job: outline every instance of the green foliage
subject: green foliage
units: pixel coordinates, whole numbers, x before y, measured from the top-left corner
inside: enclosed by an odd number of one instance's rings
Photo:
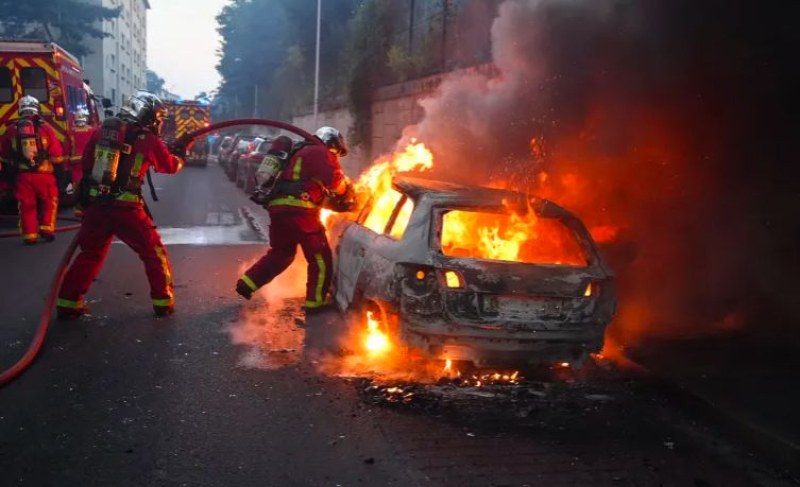
[[[392,4],[379,0],[364,0],[351,25],[351,31],[345,51],[348,62],[346,82],[349,105],[354,121],[351,138],[353,145],[358,145],[369,149],[372,119],[371,107],[372,103],[372,94],[375,89],[391,79],[387,56],[391,46],[391,39],[396,16]]]
[[[16,38],[45,39],[58,43],[74,55],[79,56],[91,53],[83,43],[86,38],[101,38],[107,36],[102,29],[95,25],[95,22],[117,18],[120,8],[113,9],[92,5],[80,0],[0,0],[0,25],[4,37]]]
[[[391,46],[387,54],[387,64],[389,68],[395,76],[397,82],[402,82],[419,76],[430,63],[430,57],[423,54],[423,52],[411,53],[405,48],[396,44]]]
[[[151,70],[146,70],[146,81],[147,91],[152,93],[156,93],[160,92],[163,88],[165,84],[165,80],[162,78],[155,72]]]

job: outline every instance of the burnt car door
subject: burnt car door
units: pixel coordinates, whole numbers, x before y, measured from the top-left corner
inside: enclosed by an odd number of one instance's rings
[[[401,248],[401,240],[414,208],[413,201],[403,194],[393,189],[388,191],[366,206],[356,222],[345,229],[338,247],[337,260],[336,292],[335,298],[340,309],[347,309],[357,300],[365,297],[369,299],[388,299],[389,285],[393,278],[394,265]]]

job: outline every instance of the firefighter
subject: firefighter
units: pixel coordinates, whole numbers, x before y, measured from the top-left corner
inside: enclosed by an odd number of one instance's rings
[[[308,265],[305,308],[307,314],[320,311],[330,304],[328,295],[332,274],[332,256],[324,228],[320,220],[320,212],[323,205],[337,211],[351,211],[355,206],[354,189],[343,173],[338,159],[348,154],[344,136],[333,127],[321,127],[314,136],[324,144],[308,143],[293,151],[284,167],[280,169],[278,180],[265,204],[270,216],[269,240],[270,248],[266,254],[242,275],[236,284],[236,292],[248,300],[255,291],[271,281],[286,269],[294,261],[297,245],[301,247]]]
[[[168,316],[174,311],[173,285],[168,255],[144,202],[141,189],[150,168],[160,173],[175,174],[182,168],[185,147],[168,148],[159,135],[166,109],[159,98],[149,92],[138,92],[129,100],[116,117],[107,118],[90,139],[83,153],[83,178],[79,186],[81,205],[85,207],[78,242],[81,251],[68,270],[59,293],[57,305],[59,319],[66,320],[75,319],[88,312],[83,298],[100,270],[114,235],[134,250],[143,262],[150,286],[153,308],[157,316]]]
[[[30,245],[36,244],[39,237],[46,242],[53,242],[58,205],[58,189],[53,165],[63,163],[62,147],[53,129],[40,115],[40,102],[34,97],[27,95],[20,99],[18,105],[19,119],[9,127],[0,144],[0,163],[15,181],[15,197],[18,202],[21,234],[25,244]],[[37,211],[41,204],[41,214]]]

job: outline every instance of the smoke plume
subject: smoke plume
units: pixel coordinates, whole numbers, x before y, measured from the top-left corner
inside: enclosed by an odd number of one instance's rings
[[[601,243],[617,274],[620,308],[610,332],[629,343],[643,338],[696,335],[756,325],[779,334],[791,329],[781,325],[796,315],[793,303],[800,280],[789,271],[797,268],[797,170],[786,163],[799,160],[790,142],[798,126],[789,123],[787,94],[798,84],[785,71],[798,44],[796,30],[783,19],[797,19],[798,2],[774,1],[765,6],[756,2],[709,0],[508,0],[501,5],[492,27],[492,54],[500,75],[493,78],[475,75],[448,78],[433,97],[421,101],[426,114],[420,123],[406,129],[401,145],[414,136],[432,148],[438,162],[434,170],[440,178],[480,184],[514,181],[515,188],[546,196],[579,214]]]

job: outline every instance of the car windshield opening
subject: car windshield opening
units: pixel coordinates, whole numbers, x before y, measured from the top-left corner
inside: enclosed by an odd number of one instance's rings
[[[444,213],[442,222],[441,245],[444,256],[536,264],[579,266],[589,265],[584,252],[574,233],[559,219],[538,217],[530,211],[524,215],[507,212],[497,212],[467,209],[454,209]]]

